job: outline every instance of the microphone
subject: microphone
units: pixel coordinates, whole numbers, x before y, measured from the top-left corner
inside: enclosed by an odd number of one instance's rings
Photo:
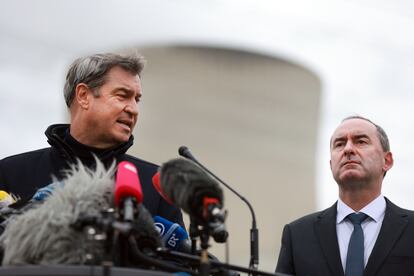
[[[0,209],[7,207],[12,204],[16,201],[14,197],[8,193],[2,190],[0,190]]]
[[[160,182],[162,194],[163,194],[187,213],[196,217],[202,220],[205,220],[204,214],[204,200],[209,198],[216,199],[218,204],[221,204],[223,200],[223,192],[215,181],[193,163],[184,159],[177,158],[162,164],[160,172]]]
[[[15,210],[9,206],[13,205],[17,200],[16,197],[2,190],[0,190],[0,235],[2,234],[4,230],[7,225],[8,220],[15,212]]]
[[[113,176],[115,169],[115,164],[107,171],[101,162],[97,162],[95,171],[90,170],[79,161],[77,165],[72,165],[71,169],[66,172],[66,178],[62,179],[63,187],[56,190],[41,204],[9,219],[0,240],[4,253],[2,264],[10,266],[30,264],[84,264],[88,262],[88,256],[103,256],[105,251],[104,245],[91,240],[82,232],[78,231],[70,226],[84,214],[91,216],[99,216],[102,211],[112,207]]]
[[[161,237],[161,241],[164,247],[177,251],[190,254],[191,252],[191,246],[188,239],[188,235],[186,231],[179,225],[159,216],[153,217],[155,223],[154,224]]]
[[[225,213],[222,209],[223,197],[223,193],[217,182],[213,179],[194,163],[185,159],[177,158],[164,163],[161,167],[160,174],[160,184],[162,192],[172,202],[184,210],[194,220],[200,225],[208,224],[211,235],[214,237],[216,242],[225,242],[228,235],[224,228]]]
[[[0,191],[0,235],[7,226],[10,218],[14,216],[19,215],[39,205],[51,195],[56,188],[62,187],[62,182],[57,181],[48,185],[37,190],[33,197],[29,199],[18,199],[14,196],[10,195],[3,191]]]
[[[107,170],[98,159],[94,170],[88,169],[79,161],[77,165],[73,165],[66,173],[66,178],[61,180],[62,187],[54,190],[49,197],[35,208],[30,209],[25,212],[10,219],[0,240],[4,253],[2,265],[11,266],[33,264],[49,265],[58,264],[97,264],[107,256],[108,244],[116,233],[123,235],[127,234],[134,239],[139,248],[145,251],[148,248],[153,250],[161,245],[160,237],[154,226],[154,222],[150,214],[140,203],[137,207],[137,218],[132,222],[125,222],[117,221],[113,212],[115,163]],[[119,181],[117,196],[118,201],[121,207],[126,194],[120,191],[126,191],[125,186],[120,187]],[[134,188],[132,194],[139,202],[139,192]],[[140,260],[133,259],[132,262],[136,265],[141,265]],[[111,209],[114,216],[108,216]],[[95,234],[87,231],[96,230]]]
[[[137,207],[138,211],[138,215],[136,221],[133,222],[133,235],[137,243],[139,248],[144,251],[148,249],[152,251],[156,251],[156,248],[160,247],[162,243],[160,238],[159,233],[154,227],[154,221],[149,211],[141,204]]]
[[[238,197],[244,202],[245,202],[249,209],[251,213],[252,219],[252,226],[250,232],[251,258],[250,262],[250,266],[257,270],[259,262],[259,233],[256,224],[256,217],[253,208],[247,199],[240,194],[230,186],[214,174],[202,164],[194,157],[189,149],[185,146],[181,146],[178,151],[179,155],[183,157],[192,161],[198,165],[205,171],[214,178],[221,183],[234,194]]]
[[[161,186],[160,176],[160,172],[158,171],[152,178],[152,182],[154,187],[164,200],[168,202],[170,204],[174,204],[163,192]]]
[[[39,189],[38,189],[29,202],[41,202],[45,200],[53,193],[56,188],[61,187],[63,186],[62,182],[58,181],[55,181],[50,184]]]
[[[127,161],[123,161],[119,163],[117,172],[116,177],[114,197],[114,203],[116,207],[120,210],[124,221],[132,222],[134,218],[135,214],[134,210],[136,205],[142,203],[143,197],[142,188],[139,179],[137,169],[134,164]]]

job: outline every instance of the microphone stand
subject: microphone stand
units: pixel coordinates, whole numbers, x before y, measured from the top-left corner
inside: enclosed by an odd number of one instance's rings
[[[275,273],[266,272],[243,267],[226,263],[223,263],[217,260],[209,260],[210,264],[212,268],[222,268],[256,275],[269,276],[293,276],[293,275],[275,272]],[[176,257],[185,260],[187,260],[195,262],[200,262],[200,257],[195,255],[192,255],[172,250],[163,248],[158,248],[157,252],[160,256],[171,257]]]
[[[209,239],[211,235],[216,242],[225,242],[228,235],[224,228],[225,214],[221,209],[221,205],[217,205],[219,200],[211,198],[204,197],[203,202],[203,210],[200,218],[198,215],[190,214],[190,234],[192,242],[192,254],[196,255],[196,237],[200,237],[201,257],[200,255],[198,270],[200,276],[206,276],[210,275],[210,265],[208,249],[209,247]]]
[[[191,253],[196,256],[196,248],[197,242],[196,238],[200,236],[200,241],[201,255],[198,261],[199,261],[198,270],[199,276],[206,276],[210,275],[210,264],[208,254],[209,240],[210,234],[210,230],[208,222],[203,222],[195,217],[190,215],[190,235],[192,243]],[[192,268],[198,268],[193,266]]]
[[[201,255],[200,259],[199,274],[201,276],[208,276],[210,271],[210,265],[208,256],[208,252],[207,250],[209,246],[208,242],[209,238],[208,229],[203,229],[203,230],[200,236]]]
[[[252,226],[250,232],[250,262],[249,267],[254,270],[257,270],[259,262],[259,233],[256,224],[256,219],[254,211],[251,205],[245,197],[244,197],[232,188],[208,169],[195,158],[190,151],[186,146],[181,146],[179,149],[179,155],[194,162],[198,165],[232,192],[247,204],[252,216]]]

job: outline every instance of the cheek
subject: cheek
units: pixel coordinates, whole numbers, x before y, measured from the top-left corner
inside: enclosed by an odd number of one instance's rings
[[[339,162],[338,157],[336,154],[332,154],[331,156],[330,163],[331,168],[333,168],[337,167]]]

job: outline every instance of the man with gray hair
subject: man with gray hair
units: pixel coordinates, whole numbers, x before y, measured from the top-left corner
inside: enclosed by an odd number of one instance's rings
[[[122,55],[114,54],[97,54],[74,60],[68,71],[64,88],[64,97],[70,113],[70,124],[57,124],[49,126],[45,133],[50,147],[8,157],[0,161],[0,189],[20,197],[23,201],[31,198],[38,189],[46,186],[52,182],[52,174],[59,180],[65,176],[64,172],[79,159],[85,166],[92,168],[96,165],[95,156],[108,168],[113,162],[128,161],[133,163],[137,167],[144,195],[144,204],[151,214],[160,216],[183,225],[181,210],[167,203],[152,186],[152,177],[156,173],[158,166],[125,153],[133,144],[133,137],[132,133],[137,121],[139,112],[139,102],[142,94],[141,81],[141,72],[144,67],[143,57],[137,54]]]

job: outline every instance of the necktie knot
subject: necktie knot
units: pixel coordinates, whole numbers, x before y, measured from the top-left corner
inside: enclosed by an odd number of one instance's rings
[[[367,215],[363,213],[353,213],[348,215],[348,219],[355,225],[361,225],[361,224],[364,220],[368,218],[368,215]]]

